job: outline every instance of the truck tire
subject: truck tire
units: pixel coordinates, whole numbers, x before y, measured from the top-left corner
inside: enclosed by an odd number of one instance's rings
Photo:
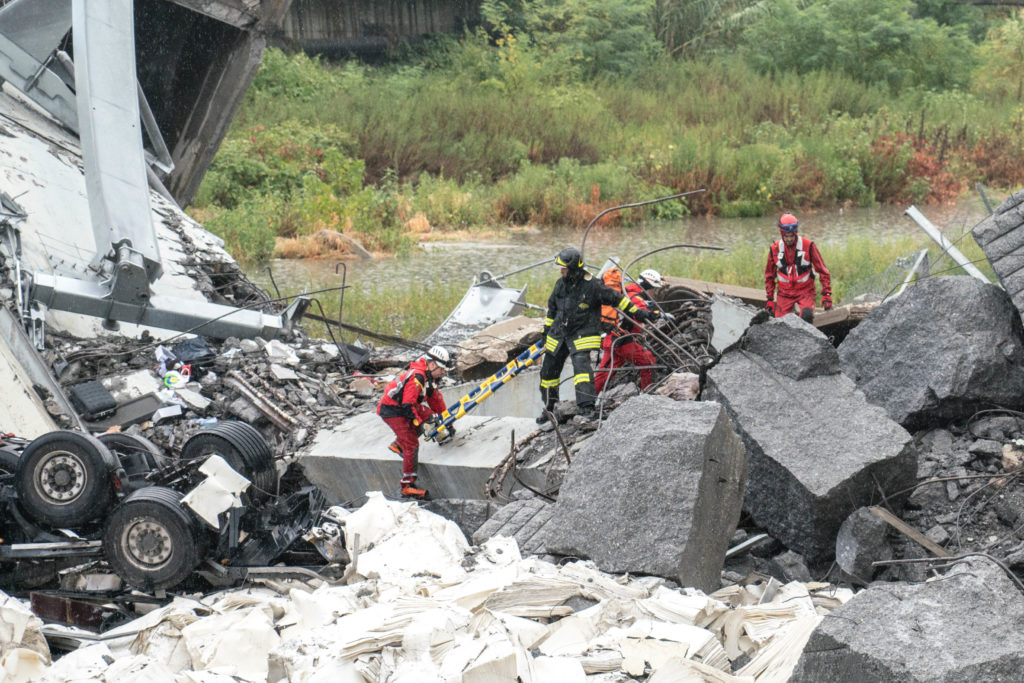
[[[16,473],[20,459],[20,453],[16,450],[9,447],[0,447],[0,474],[8,474],[12,475]]]
[[[218,423],[195,434],[184,445],[181,452],[181,459],[202,461],[211,455],[220,455],[232,468],[251,482],[251,486],[246,492],[253,501],[264,501],[276,490],[277,478],[270,446],[256,429],[245,423],[232,421]]]
[[[104,516],[114,500],[112,476],[118,465],[116,457],[95,437],[75,431],[54,431],[35,438],[22,452],[15,477],[15,485],[20,505],[32,520],[56,527],[75,528]]]
[[[125,583],[141,590],[152,591],[173,588],[185,580],[200,563],[203,552],[201,532],[195,519],[180,503],[183,494],[165,487],[153,486],[138,490],[127,497],[110,514],[103,537],[103,552],[108,563]]]

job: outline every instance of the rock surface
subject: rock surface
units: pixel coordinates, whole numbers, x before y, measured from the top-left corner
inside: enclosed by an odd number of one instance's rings
[[[858,507],[872,503],[879,498],[879,487],[889,494],[906,488],[915,481],[916,459],[910,435],[877,407],[870,405],[848,377],[824,366],[821,375],[796,380],[778,372],[774,364],[745,348],[745,337],[710,370],[703,398],[724,403],[751,455],[744,506],[759,526],[812,562],[830,559],[835,550],[835,537],[843,520]],[[803,357],[810,366],[821,356],[819,348],[807,343],[806,335],[822,333],[797,327],[786,327],[775,324],[776,330],[789,332],[776,336],[771,358],[790,354],[796,366]],[[754,327],[747,334],[758,335]]]
[[[708,590],[717,588],[725,552],[738,520],[746,473],[746,451],[721,405],[707,402],[678,402],[662,397],[641,394],[620,406],[574,458],[562,485],[545,541],[548,552],[588,557],[605,571],[643,573],[678,578],[682,584]]]
[[[1024,631],[1024,596],[996,565],[980,558],[957,565],[940,580],[917,584],[893,583],[877,584],[857,594],[853,599],[824,618],[810,638],[789,682],[793,683],[866,683],[898,681],[930,682],[1019,680],[1024,667],[1024,653],[1016,636]]]
[[[751,326],[741,339],[740,348],[758,355],[771,364],[775,371],[791,379],[797,380],[816,376],[840,373],[838,353],[825,336],[812,325],[796,315],[788,315],[781,318],[770,319],[766,323]]]
[[[540,555],[545,553],[543,542],[543,530],[552,517],[554,506],[540,498],[533,498],[521,501],[513,501],[500,508],[471,535],[474,545],[481,545],[491,538],[497,536],[503,536],[515,539],[522,553]]]
[[[928,279],[908,289],[904,294],[881,305],[848,335],[838,349],[842,369],[873,403],[884,407],[892,419],[912,430],[969,417],[980,410],[998,406],[1015,409],[1024,408],[1024,326],[1009,296],[1002,289],[965,276],[947,276]]]
[[[887,540],[889,528],[888,524],[865,507],[854,511],[841,525],[836,542],[836,561],[842,570],[852,577],[854,581],[864,584],[869,583],[876,571],[873,562],[892,559],[893,552]]]
[[[1024,222],[1024,190],[1018,190],[1003,202],[987,217],[978,223],[972,230],[972,235],[985,254],[1004,289],[1011,297],[1018,310],[1024,310],[1024,239],[1024,231],[1018,229]]]

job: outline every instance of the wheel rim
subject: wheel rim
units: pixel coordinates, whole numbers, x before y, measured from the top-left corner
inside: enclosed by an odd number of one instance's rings
[[[169,532],[166,526],[160,522],[150,517],[140,517],[132,520],[124,529],[121,536],[121,544],[126,560],[138,568],[147,571],[151,571],[159,569],[168,563],[173,553],[173,543]]]
[[[68,505],[81,496],[88,484],[88,473],[82,460],[76,454],[63,450],[50,453],[39,461],[35,468],[33,480],[38,493],[50,503],[58,505]]]

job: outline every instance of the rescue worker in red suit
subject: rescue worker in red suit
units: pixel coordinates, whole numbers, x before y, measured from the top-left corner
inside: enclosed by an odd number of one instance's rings
[[[450,367],[450,357],[446,349],[440,346],[434,346],[423,356],[413,361],[408,368],[386,385],[384,394],[377,408],[377,413],[395,434],[396,439],[388,448],[403,457],[403,470],[400,482],[402,498],[425,499],[429,493],[424,489],[416,487],[419,439],[424,423],[432,421],[435,415],[440,415],[446,408],[441,392],[437,389],[436,383]],[[427,401],[427,405],[422,404],[423,399]],[[449,432],[455,433],[450,426]]]
[[[652,382],[653,374],[651,367],[657,362],[653,354],[639,342],[640,327],[636,322],[626,317],[609,331],[602,340],[602,356],[595,377],[594,389],[596,394],[600,394],[616,369],[628,362],[637,365],[641,390],[645,390]],[[626,294],[637,308],[644,311],[650,310],[647,304],[650,291],[661,287],[664,281],[659,273],[651,268],[641,272],[638,283],[628,283],[625,288]],[[674,317],[667,313],[662,313],[663,319],[674,320]]]
[[[765,273],[766,305],[769,312],[775,317],[781,317],[797,310],[804,321],[813,322],[816,291],[815,286],[815,274],[821,281],[821,295],[823,308],[828,311],[832,306],[830,274],[816,245],[810,240],[798,235],[798,222],[794,214],[786,213],[781,216],[778,222],[781,238],[770,246]],[[776,283],[778,291],[776,296]]]

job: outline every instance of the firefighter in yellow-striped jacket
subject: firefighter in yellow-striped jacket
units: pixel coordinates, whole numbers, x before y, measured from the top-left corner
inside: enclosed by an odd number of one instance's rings
[[[540,425],[546,422],[558,399],[559,378],[566,358],[572,356],[575,396],[580,415],[593,418],[595,397],[590,357],[590,351],[601,349],[601,305],[614,306],[640,323],[657,318],[657,313],[641,310],[626,297],[606,286],[600,279],[594,278],[584,269],[581,252],[573,247],[568,247],[559,252],[555,260],[562,273],[550,296],[545,324],[545,353],[540,375],[540,388],[545,410],[537,420]]]

